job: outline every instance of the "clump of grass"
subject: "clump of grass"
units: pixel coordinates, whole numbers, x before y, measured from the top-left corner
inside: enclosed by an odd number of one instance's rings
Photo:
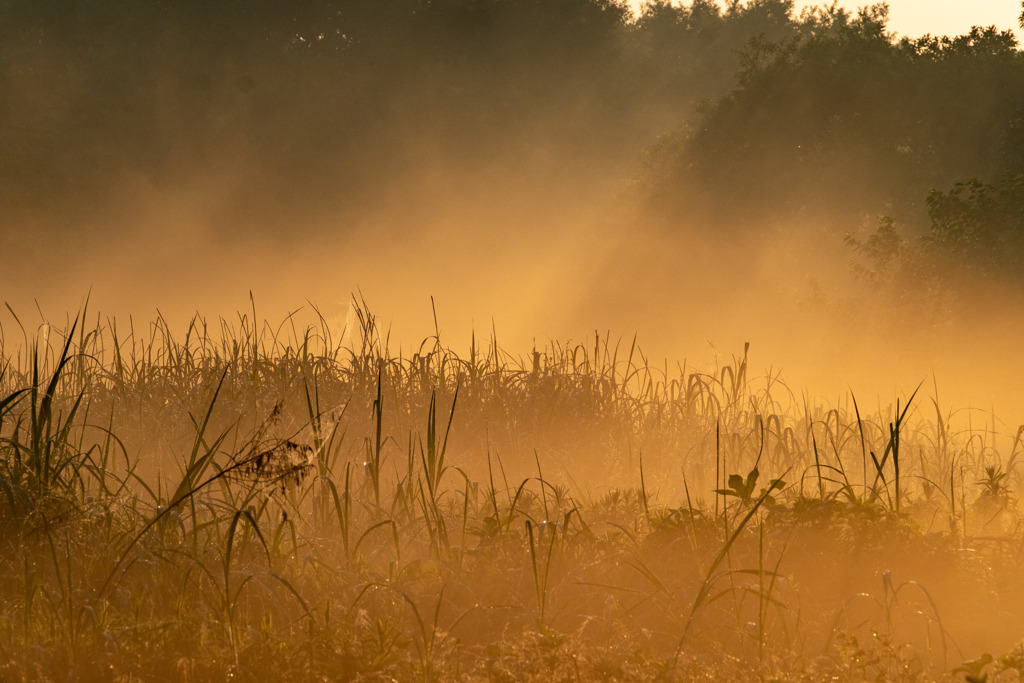
[[[1002,458],[989,429],[958,431],[937,406],[931,423],[918,410],[917,393],[866,415],[852,397],[838,407],[798,401],[777,377],[751,377],[748,350],[719,368],[653,367],[634,340],[626,350],[606,337],[530,350],[523,359],[474,338],[464,359],[433,335],[410,355],[395,354],[363,302],[355,302],[358,329],[342,347],[318,313],[307,326],[294,314],[276,327],[257,321],[255,305],[233,323],[195,318],[179,336],[160,318],[145,330],[108,321],[84,331],[85,314],[17,346],[0,336],[0,517],[5,553],[0,562],[0,676],[6,680],[156,678],[173,671],[182,678],[505,680],[842,677],[938,678],[983,652],[1012,651],[1013,644],[959,621],[1024,611],[1024,595],[1010,588],[1020,542],[1014,473],[1021,429]]]

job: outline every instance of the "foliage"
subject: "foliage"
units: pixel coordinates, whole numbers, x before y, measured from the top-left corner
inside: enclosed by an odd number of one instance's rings
[[[809,220],[840,236],[861,227],[865,216],[888,215],[911,235],[928,233],[936,248],[998,275],[1018,271],[1015,223],[1024,159],[1024,63],[1012,33],[979,26],[960,36],[899,37],[889,31],[887,5],[874,3],[853,13],[832,3],[795,12],[793,0],[647,2],[635,18],[621,1],[605,0],[319,0],[200,3],[11,0],[0,9],[0,181],[0,204],[9,216],[31,216],[65,236],[124,200],[123,182],[175,192],[211,178],[227,178],[212,191],[212,230],[233,230],[240,220],[260,237],[284,239],[278,225],[314,225],[330,214],[333,225],[449,192],[483,196],[487,206],[579,197],[579,189],[637,174],[635,209],[674,230],[698,230],[702,218],[720,234]]]
[[[984,286],[1020,288],[1024,283],[1021,276],[1024,262],[1024,234],[1019,226],[1024,225],[1024,174],[1014,173],[1003,176],[993,185],[975,179],[957,182],[947,191],[932,189],[927,197],[928,230],[914,237],[906,226],[899,226],[891,216],[882,216],[875,230],[864,239],[848,233],[845,242],[856,252],[851,266],[858,276],[903,310],[923,313],[925,319],[936,325],[947,324],[956,315],[970,309],[975,298],[986,291]]]
[[[1019,622],[1005,615],[990,632],[978,626],[998,608],[1020,615],[1021,595],[1010,589],[1019,561],[1019,522],[1012,473],[1021,433],[1002,459],[990,429],[960,432],[919,419],[912,397],[893,414],[863,415],[856,406],[782,405],[779,382],[748,378],[746,355],[719,369],[667,376],[595,338],[593,346],[550,347],[518,362],[494,344],[463,359],[432,338],[410,359],[390,355],[368,310],[359,308],[360,334],[350,347],[334,345],[328,329],[308,329],[289,341],[245,316],[217,340],[198,319],[179,343],[161,321],[145,339],[121,338],[110,327],[34,340],[29,354],[0,338],[0,471],[3,560],[0,564],[0,670],[6,680],[150,678],[516,680],[586,679],[659,680],[863,677],[912,680],[1018,666],[1013,644],[998,639]],[[14,466],[34,453],[62,455],[47,480]],[[971,659],[987,650],[1012,653],[974,666]],[[778,475],[756,493],[762,471]]]
[[[775,498],[771,495],[771,491],[784,489],[785,483],[782,479],[772,479],[767,488],[762,487],[760,493],[755,493],[755,487],[759,477],[759,471],[756,466],[745,478],[738,474],[731,474],[728,479],[728,488],[716,489],[716,493],[723,496],[733,496],[745,504],[750,504],[761,498],[766,505],[771,505],[775,504]]]
[[[287,216],[290,225],[328,210],[341,214],[364,210],[396,187],[433,191],[429,169],[456,185],[471,185],[483,168],[502,175],[502,183],[545,175],[531,188],[603,167],[626,175],[641,149],[688,114],[697,98],[719,96],[730,86],[737,63],[735,52],[752,36],[782,37],[793,31],[786,14],[793,3],[776,0],[720,5],[709,0],[683,5],[653,2],[636,21],[620,0],[317,0],[237,2],[173,2],[14,0],[0,4],[0,83],[6,95],[0,106],[0,177],[4,180],[1,200],[13,209],[91,215],[117,201],[116,181],[140,176],[157,187],[178,187],[203,174],[244,178],[223,208],[225,218],[243,217],[250,223]],[[293,188],[294,200],[281,201],[280,185]],[[58,203],[44,201],[57,191],[65,199]]]
[[[996,177],[1021,170],[1019,119],[1024,107],[1024,65],[1013,34],[979,26],[959,37],[898,38],[887,30],[887,6],[879,3],[851,13],[834,5],[810,9],[793,22],[792,38],[750,41],[745,47],[737,88],[705,109],[682,142],[665,151],[675,162],[674,169],[650,181],[676,189],[675,200],[662,207],[669,217],[686,217],[702,206],[715,225],[772,224],[795,220],[826,220],[839,225],[858,225],[863,216],[885,212],[916,231],[925,227],[923,198],[934,187],[945,187],[964,177]]]
[[[853,271],[874,285],[891,285],[898,279],[903,280],[901,269],[906,268],[913,247],[899,232],[892,217],[884,216],[879,219],[878,227],[864,241],[851,234],[847,234],[845,241],[856,253],[859,259],[853,263]]]
[[[957,183],[947,193],[935,189],[929,194],[927,203],[931,229],[924,239],[925,248],[951,262],[958,262],[980,277],[993,276],[1019,279],[1024,263],[1024,232],[1021,228],[1024,223],[1024,172],[1004,175],[994,185],[985,183],[975,178]]]

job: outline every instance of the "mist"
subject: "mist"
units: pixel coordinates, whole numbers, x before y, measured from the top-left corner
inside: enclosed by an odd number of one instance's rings
[[[1019,170],[1020,58],[1013,35],[992,30],[925,43],[891,36],[881,6],[855,14],[832,8],[798,18],[791,2],[768,0],[731,5],[649,3],[635,15],[622,3],[600,0],[548,2],[312,2],[236,5],[109,3],[105,6],[5,3],[0,82],[8,95],[0,105],[2,298],[28,327],[75,313],[87,298],[93,315],[144,322],[160,314],[182,328],[194,314],[231,319],[250,310],[274,325],[300,307],[343,322],[354,293],[390,328],[392,347],[412,349],[435,332],[456,349],[493,334],[510,351],[524,355],[552,340],[583,341],[597,333],[628,348],[635,340],[652,364],[711,363],[752,344],[752,365],[781,374],[794,392],[830,398],[849,390],[873,399],[937,384],[944,402],[987,409],[999,404],[1016,423],[1016,391],[1019,283],[1012,273],[951,268],[939,285],[912,274],[940,269],[923,257],[884,282],[859,276],[847,233],[865,239],[890,215],[910,248],[930,232],[927,195],[973,177],[990,183]]]
[[[1024,591],[1020,591],[1024,354],[1024,56],[1013,33],[983,25],[956,36],[899,36],[883,2],[850,12],[833,3],[797,13],[793,0],[649,0],[636,13],[625,0],[8,0],[0,3],[0,548],[1,678],[243,680],[955,680],[1024,672]]]

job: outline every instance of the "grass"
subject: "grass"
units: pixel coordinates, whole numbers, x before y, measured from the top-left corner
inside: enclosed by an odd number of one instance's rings
[[[831,406],[797,398],[777,377],[752,377],[745,352],[722,368],[654,367],[633,342],[627,351],[597,336],[588,344],[552,344],[517,359],[493,340],[461,357],[432,336],[410,355],[391,353],[373,315],[360,303],[354,344],[340,345],[322,319],[307,327],[294,314],[277,327],[256,322],[255,308],[232,323],[195,318],[179,341],[162,318],[143,331],[81,316],[34,336],[0,337],[0,675],[3,680],[631,680],[975,680],[1023,671],[1024,593],[1015,570],[1022,558],[1017,464],[1022,430],[1000,439],[914,392],[868,414],[852,395]]]

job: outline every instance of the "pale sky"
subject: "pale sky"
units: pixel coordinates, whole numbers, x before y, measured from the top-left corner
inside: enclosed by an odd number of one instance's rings
[[[890,14],[889,29],[903,36],[917,37],[927,33],[938,35],[958,35],[967,33],[973,25],[985,26],[994,25],[1001,29],[1015,30],[1019,39],[1023,36],[1016,22],[1022,10],[1020,0],[889,0]],[[838,5],[853,11],[860,7],[874,3],[869,0],[839,0]],[[806,6],[831,4],[831,0],[818,2],[797,0],[795,4],[797,14]],[[631,0],[632,7],[637,8],[643,4],[643,0]],[[683,4],[689,4],[688,0],[684,0]]]

